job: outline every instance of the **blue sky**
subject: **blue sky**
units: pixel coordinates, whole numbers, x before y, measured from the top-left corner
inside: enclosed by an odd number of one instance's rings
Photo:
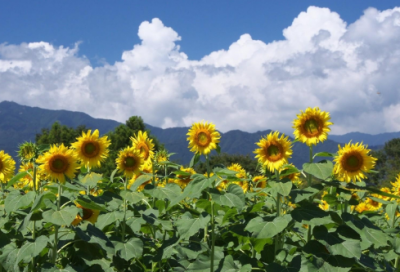
[[[77,41],[81,41],[79,54],[87,56],[94,66],[101,65],[103,60],[112,63],[121,59],[121,51],[132,49],[133,45],[140,42],[137,33],[137,28],[141,22],[155,18],[160,18],[164,24],[171,27],[178,32],[183,39],[178,43],[190,59],[200,59],[209,52],[222,49],[227,49],[230,44],[245,33],[251,34],[252,38],[266,42],[283,39],[282,30],[290,25],[292,21],[301,11],[305,11],[310,6],[327,7],[338,13],[344,21],[350,23],[359,18],[368,7],[374,7],[380,10],[396,7],[396,1],[387,1],[356,0],[348,1],[341,0],[325,1],[264,1],[260,0],[246,1],[229,0],[211,1],[192,1],[188,0],[160,1],[106,1],[102,0],[68,1],[16,1],[2,1],[0,5],[0,43],[18,44],[24,42],[46,41],[56,45],[73,46]]]
[[[17,1],[0,1],[0,99],[43,108],[82,111],[94,117],[112,119],[123,122],[133,115],[141,115],[146,123],[163,128],[189,125],[200,120],[212,121],[223,132],[236,129],[252,132],[259,130],[273,129],[292,134],[292,121],[300,111],[312,106],[331,113],[334,135],[354,131],[376,134],[400,130],[400,10],[395,1],[370,1],[366,0],[338,1],[212,1],[208,0],[198,1]]]

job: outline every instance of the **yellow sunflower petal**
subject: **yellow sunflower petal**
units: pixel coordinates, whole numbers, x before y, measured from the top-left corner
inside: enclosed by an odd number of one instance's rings
[[[135,137],[131,137],[132,144],[133,148],[139,150],[140,153],[143,157],[145,161],[150,160],[154,157],[154,147],[153,140],[148,137],[147,132],[139,131],[137,135]]]
[[[126,177],[130,178],[134,175],[138,175],[143,168],[144,160],[142,156],[140,155],[139,150],[136,149],[132,147],[127,147],[119,152],[118,157],[116,160],[117,168],[121,172],[123,172]]]
[[[15,169],[15,162],[10,155],[9,155],[3,151],[0,151],[0,181],[3,183],[7,183],[9,179],[10,179],[13,177]]]

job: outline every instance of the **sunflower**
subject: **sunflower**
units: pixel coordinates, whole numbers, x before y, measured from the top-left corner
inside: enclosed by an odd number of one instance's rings
[[[328,201],[323,200],[324,196],[328,194],[327,193],[325,190],[321,196],[320,204],[318,205],[319,207],[320,208],[325,211],[328,211],[330,206],[329,205],[327,202]]]
[[[29,162],[35,159],[39,151],[37,145],[34,143],[28,142],[24,142],[26,143],[21,144],[18,151],[18,157],[20,157],[21,161],[25,161],[25,162],[29,161]]]
[[[30,171],[32,172],[26,174],[25,176],[20,179],[20,181],[14,184],[14,188],[22,189],[25,187],[33,188],[33,171]],[[33,170],[33,164],[32,162],[29,162],[25,163],[21,163],[20,167],[18,171],[19,172],[23,172],[31,170]],[[36,188],[38,188],[38,186],[40,183],[41,176],[39,172],[40,171],[37,171],[36,176]]]
[[[240,164],[236,163],[235,164],[231,164],[227,169],[230,170],[238,172],[238,173],[235,174],[236,177],[241,179],[245,179],[247,178],[247,174],[245,170]],[[238,185],[242,188],[244,193],[246,193],[248,189],[248,185],[249,185],[247,181],[234,181],[233,184],[237,184]],[[226,183],[225,186],[226,188]]]
[[[111,143],[106,136],[99,138],[99,131],[96,129],[91,135],[91,130],[86,131],[88,133],[82,132],[82,136],[77,138],[77,141],[71,144],[71,147],[76,150],[77,157],[82,163],[82,164],[91,168],[94,167],[100,167],[102,162],[107,158],[109,152],[108,148]]]
[[[153,158],[154,154],[154,147],[153,140],[148,137],[147,132],[145,132],[139,131],[136,137],[130,137],[132,144],[133,148],[138,150],[145,161],[150,160]]]
[[[370,198],[366,198],[365,201],[358,204],[355,209],[357,212],[361,213],[365,211],[376,211],[378,210],[382,207],[382,203],[375,201]]]
[[[256,153],[256,158],[258,158],[259,163],[265,166],[272,172],[279,169],[283,165],[287,163],[292,154],[291,143],[288,139],[288,136],[284,137],[284,133],[279,138],[279,132],[275,131],[277,132],[272,132],[265,137],[260,140],[257,144],[260,148],[257,149],[253,152]]]
[[[128,190],[132,186],[137,179],[139,177],[143,174],[141,172],[142,172],[147,173],[152,173],[152,168],[153,166],[151,160],[147,160],[149,161],[144,162],[142,169],[142,170],[140,173],[136,174],[133,175],[129,182],[127,186]],[[142,184],[138,187],[137,191],[142,191],[146,185],[152,183],[152,179],[150,179]]]
[[[192,126],[189,130],[187,134],[188,138],[190,151],[206,155],[210,153],[212,149],[216,149],[221,137],[219,132],[215,128],[215,124],[202,121],[201,122],[195,123]]]
[[[196,174],[195,170],[192,168],[185,168],[182,166],[181,166],[180,170],[181,172],[185,172],[189,175],[179,174],[176,175],[176,179],[173,181],[177,184],[180,185],[181,188],[185,188],[189,183],[192,180],[191,177],[194,174]]]
[[[11,157],[11,156],[6,153],[3,152],[5,151],[0,151],[0,181],[3,183],[7,183],[8,180],[13,177],[15,169],[15,162]]]
[[[129,178],[140,173],[140,172],[143,168],[144,160],[142,156],[140,155],[140,151],[136,149],[133,147],[126,147],[126,148],[120,151],[116,160],[117,168],[120,172],[124,172],[124,175]]]
[[[373,197],[379,198],[386,201],[390,201],[391,199],[392,198],[388,196],[384,196],[379,194],[374,194],[371,196],[375,196]],[[383,192],[391,194],[391,190],[387,187],[383,187],[379,190],[382,192]]]
[[[65,182],[65,176],[71,179],[74,178],[78,166],[77,161],[73,150],[69,149],[62,144],[60,146],[52,145],[49,151],[44,154],[37,159],[37,162],[41,164],[39,167],[40,171],[47,176],[50,180],[54,181]]]
[[[251,188],[251,191],[254,191],[254,189],[262,190],[262,189],[266,188],[267,184],[267,178],[263,176],[256,176],[252,179],[254,186],[255,187]],[[261,196],[265,196],[268,194],[264,193],[260,193]]]
[[[88,221],[92,223],[93,224],[95,224],[100,213],[100,211],[98,210],[91,209],[85,208],[79,204],[76,204],[76,206],[82,210],[81,212],[82,216],[78,213],[76,216],[76,217],[71,224],[75,226],[77,226],[80,222],[84,221]]]
[[[368,154],[370,150],[365,147],[362,143],[358,143],[354,144],[348,143],[342,148],[339,144],[337,155],[334,159],[335,165],[333,171],[336,176],[338,180],[343,181],[350,182],[368,178],[364,174],[374,168],[377,159],[373,157]]]
[[[395,182],[391,182],[392,187],[393,186],[391,190],[392,191],[394,195],[400,196],[400,172],[397,177]]]
[[[295,138],[300,140],[301,142],[305,143],[309,146],[314,145],[327,139],[327,134],[330,130],[329,126],[334,123],[329,122],[330,118],[329,113],[322,111],[317,107],[313,108],[315,109],[309,108],[306,109],[305,112],[301,111],[301,113],[297,115],[297,119],[294,120],[293,124]]]

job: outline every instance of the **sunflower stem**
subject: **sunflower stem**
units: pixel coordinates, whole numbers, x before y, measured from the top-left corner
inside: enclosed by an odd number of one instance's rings
[[[35,199],[36,197],[36,193],[37,189],[36,188],[36,174],[37,168],[36,170],[36,165],[37,164],[33,163],[33,175],[32,179],[33,183],[33,187],[35,194]],[[33,225],[32,236],[33,241],[37,240],[36,239],[36,221],[33,221]],[[36,272],[36,259],[34,256],[32,259],[32,271],[35,272]]]
[[[121,233],[122,239],[123,244],[125,242],[125,238],[126,222],[126,208],[127,204],[126,202],[126,198],[124,198],[124,213],[122,225],[122,235]],[[124,184],[124,188],[126,194],[127,188],[127,178],[125,176]]]
[[[276,203],[277,217],[280,217],[281,203],[280,204],[281,198],[281,196],[278,192],[276,195]],[[275,237],[275,252],[274,250],[275,255],[275,257],[280,248],[281,239],[280,234],[277,234]],[[275,174],[277,182],[279,182],[280,179],[279,170],[276,169],[275,172]]]
[[[312,163],[313,163],[313,147],[311,144],[309,147],[309,162]],[[309,188],[312,184],[312,177],[310,173],[307,178]]]
[[[53,251],[53,263],[55,264],[57,259],[57,255],[58,239],[58,234],[59,226],[55,226],[54,240]],[[58,188],[57,205],[57,211],[60,211],[61,200],[62,188],[60,182],[58,182]]]
[[[210,267],[210,272],[213,272],[214,270],[214,263],[215,243],[215,222],[214,207],[214,201],[211,199],[211,248]],[[207,154],[206,156],[207,176],[209,179],[211,170],[210,171],[209,157]],[[206,240],[207,230],[206,228],[205,230],[205,235],[204,239]],[[213,188],[215,187],[215,183],[214,182],[212,186]],[[211,194],[210,197],[211,198]]]

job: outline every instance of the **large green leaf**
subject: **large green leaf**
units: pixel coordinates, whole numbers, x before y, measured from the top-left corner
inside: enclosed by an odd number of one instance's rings
[[[17,258],[16,262],[19,263],[23,259],[24,263],[28,263],[32,258],[38,256],[47,245],[49,239],[45,236],[41,236],[37,238],[36,239],[36,240],[32,242],[26,242],[19,250],[17,254]]]
[[[79,181],[86,186],[89,186],[93,188],[93,187],[97,185],[97,183],[103,179],[103,177],[101,174],[93,173],[92,171],[92,173],[84,175],[85,176],[79,176]]]
[[[271,188],[271,193],[272,195],[276,195],[278,193],[282,195],[283,196],[288,196],[290,193],[291,189],[293,185],[291,181],[282,182],[282,181],[277,182],[273,181],[269,181],[268,184],[272,189]]]
[[[328,160],[324,160],[317,163],[307,163],[303,164],[303,168],[304,172],[308,173],[314,176],[319,179],[326,180],[330,178],[332,174],[333,168],[333,164],[332,162]]]
[[[361,236],[363,239],[365,238],[373,244],[375,248],[387,246],[388,236],[380,230],[378,229],[374,229],[366,227],[361,230]]]
[[[149,190],[153,196],[159,199],[165,200],[166,199],[169,201],[175,200],[177,198],[182,194],[182,191],[178,184],[173,183],[169,183],[164,186],[166,187],[157,187],[151,190]]]
[[[223,262],[222,268],[221,268],[220,272],[249,272],[252,270],[252,266],[249,264],[242,266],[239,261],[234,261],[232,255],[227,255],[229,256],[226,256]]]
[[[312,197],[318,193],[323,189],[323,186],[320,184],[315,184],[310,187],[309,187],[302,189],[295,189],[291,190],[290,194],[291,200],[294,203],[298,203],[306,199],[308,199]]]
[[[318,207],[312,204],[308,204],[301,205],[301,206],[294,209],[291,214],[294,220],[301,223],[303,221],[313,222],[316,223],[317,219],[326,218],[328,219],[326,220],[331,220],[328,212],[322,210]]]
[[[395,216],[397,209],[397,203],[391,203],[386,206],[386,212],[389,218],[389,221],[388,219],[389,226],[394,226],[394,223],[396,219],[396,216]]]
[[[65,225],[69,226],[75,218],[79,210],[77,207],[73,206],[68,206],[59,211],[49,210],[42,213],[43,219],[48,222],[61,226],[61,225]]]
[[[137,192],[127,191],[123,190],[125,191],[121,191],[120,196],[121,194],[121,197],[127,201],[129,202],[127,203],[135,204],[141,201],[146,198],[142,192]]]
[[[119,220],[122,220],[124,215],[123,216],[123,212],[119,211],[115,211],[111,212],[107,212],[109,213],[99,215],[98,220],[97,218],[96,226],[100,229],[102,229],[107,226]]]
[[[182,194],[180,194],[178,198],[172,199],[168,209],[171,208],[178,203],[184,199],[188,197],[193,198],[197,198],[201,196],[203,190],[212,186],[213,182],[218,178],[215,174],[213,177],[208,178],[203,175],[197,174],[196,174],[192,176],[193,178],[185,188]]]
[[[21,192],[16,190],[9,193],[9,194],[5,200],[5,209],[8,213],[16,211],[21,208],[26,207],[28,207],[34,200],[35,196],[35,192],[31,191],[24,195],[19,194]]]
[[[204,229],[210,220],[210,216],[208,215],[204,218],[202,215],[198,218],[193,218],[191,214],[188,212],[182,215],[182,217],[178,220],[176,222],[177,229],[181,239],[187,239],[198,232],[200,229]]]
[[[102,211],[106,211],[105,207],[102,205],[98,204],[95,202],[91,200],[84,196],[79,196],[78,199],[75,200],[76,202],[85,208],[89,209]]]
[[[228,188],[227,192],[225,193],[221,192],[216,189],[212,190],[211,193],[212,199],[217,203],[222,206],[235,207],[240,211],[244,208],[245,204],[245,197],[243,191],[243,189],[239,186],[235,184],[231,184]]]
[[[131,260],[133,258],[137,258],[142,256],[143,250],[143,241],[138,238],[131,238],[131,239],[124,243],[118,243],[115,247],[116,252],[118,252],[121,258],[125,259],[127,261]]]
[[[279,217],[275,217],[272,221],[265,221],[262,217],[258,217],[251,219],[245,228],[245,230],[246,230],[252,233],[252,236],[259,239],[264,239],[273,237],[284,230],[288,225],[292,218],[289,214],[285,214],[285,215]]]
[[[340,255],[349,258],[354,258],[352,257],[359,259],[361,256],[361,249],[360,242],[355,240],[347,240],[343,242],[338,244],[333,245],[330,247],[334,255]]]
[[[55,200],[56,199],[56,195],[50,192],[44,192],[37,197],[32,205],[31,211],[35,211],[41,209],[45,209],[46,207],[45,199],[46,201],[46,199],[51,201],[51,202]]]

